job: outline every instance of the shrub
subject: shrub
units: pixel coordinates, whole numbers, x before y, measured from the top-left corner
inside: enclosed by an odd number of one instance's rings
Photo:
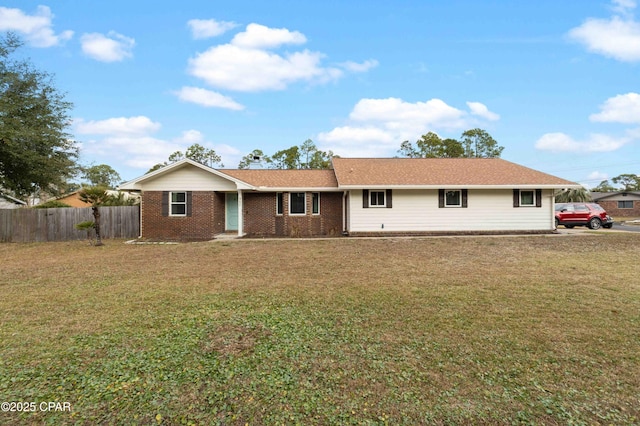
[[[39,204],[33,207],[34,208],[70,208],[71,206],[63,202],[56,200],[51,200],[44,203]]]

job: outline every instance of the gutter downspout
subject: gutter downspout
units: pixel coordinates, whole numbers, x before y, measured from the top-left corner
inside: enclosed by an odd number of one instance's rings
[[[343,207],[343,227],[342,234],[346,236],[349,233],[348,228],[348,216],[347,218],[348,210],[347,205],[348,191],[344,190],[343,193],[342,205]]]
[[[143,202],[143,196],[142,191],[140,191],[140,195],[139,214],[139,223],[140,221],[139,228],[139,234],[138,239],[142,238],[142,233],[143,229],[142,227],[143,223],[142,219],[143,215],[142,216]]]

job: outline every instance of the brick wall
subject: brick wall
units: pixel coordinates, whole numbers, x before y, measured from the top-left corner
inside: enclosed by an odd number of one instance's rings
[[[214,216],[214,226],[213,233],[217,234],[225,232],[225,228],[226,224],[225,219],[226,215],[225,206],[225,192],[214,192],[214,208],[213,212]]]
[[[285,192],[283,196],[283,215],[276,215],[276,193],[243,193],[244,232],[249,236],[254,237],[279,236],[286,237],[333,236],[341,235],[342,229],[342,193],[337,192],[333,193],[324,192],[320,193],[320,215],[312,215],[312,192],[306,192],[306,215],[289,215],[289,195]]]
[[[620,217],[640,217],[640,200],[633,200],[633,208],[619,209],[617,200],[601,200],[597,202],[606,210],[609,215],[617,218]]]
[[[276,198],[275,193],[243,193],[243,231],[250,236],[272,236],[276,235],[275,219],[276,215]]]
[[[162,207],[162,191],[145,191],[142,195],[142,237],[151,239],[168,240],[210,240],[220,228],[220,221],[224,229],[224,202],[220,202],[219,194],[208,191],[192,191],[192,215],[187,217],[163,216]],[[222,214],[220,217],[220,209],[222,209]]]

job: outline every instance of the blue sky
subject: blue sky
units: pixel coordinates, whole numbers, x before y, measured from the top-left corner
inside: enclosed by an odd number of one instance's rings
[[[151,166],[196,142],[217,151],[226,167],[235,169],[241,157],[257,148],[268,154],[312,139],[319,148],[346,157],[395,157],[402,140],[414,141],[428,131],[458,139],[464,130],[478,127],[487,130],[504,148],[502,158],[590,186],[623,173],[640,173],[640,14],[636,0],[582,1],[539,0],[534,2],[500,0],[402,1],[239,1],[56,1],[4,0],[0,5],[0,31],[15,31],[27,43],[22,52],[39,68],[55,74],[55,84],[74,103],[72,132],[80,145],[82,164],[109,164],[127,181],[145,173]]]

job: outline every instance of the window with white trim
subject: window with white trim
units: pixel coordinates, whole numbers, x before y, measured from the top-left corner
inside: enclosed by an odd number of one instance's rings
[[[446,190],[445,193],[445,207],[462,207],[462,191],[460,190]]]
[[[543,202],[541,189],[529,190],[513,189],[513,208],[524,207],[535,207],[539,208],[542,207],[542,202]]]
[[[312,193],[312,214],[315,215],[319,215],[320,213],[320,194],[319,192],[316,192]]]
[[[520,190],[520,206],[534,206],[536,205],[535,198],[535,191],[531,190]]]
[[[302,215],[306,214],[306,192],[301,192],[295,193],[291,192],[289,199],[289,213],[292,215]]]
[[[369,206],[372,207],[386,207],[386,191],[378,191],[372,190],[370,191],[369,192]]]
[[[621,209],[632,209],[634,201],[632,200],[621,200],[619,201],[618,202],[618,208]]]
[[[171,216],[187,216],[187,192],[170,192],[169,202],[170,206],[169,211]]]

